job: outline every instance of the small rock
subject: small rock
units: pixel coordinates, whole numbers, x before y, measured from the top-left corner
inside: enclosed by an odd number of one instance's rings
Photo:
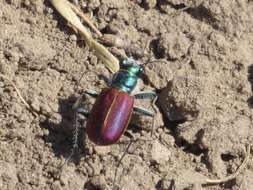
[[[45,10],[46,13],[51,14],[53,13],[53,9],[49,7],[46,7]]]
[[[175,142],[175,138],[171,135],[164,133],[163,132],[160,136],[161,140],[162,141],[167,145],[172,146],[170,147],[174,146]]]
[[[51,109],[47,103],[43,104],[42,104],[40,108],[40,109],[42,113],[42,114],[47,115],[51,115],[52,110]]]
[[[84,185],[84,181],[88,180],[83,176],[79,174],[79,173],[75,171],[75,168],[67,167],[69,168],[63,169],[65,170],[61,173],[60,180],[60,184],[66,186],[66,189],[78,189]]]
[[[157,3],[157,0],[143,0],[143,2],[144,6],[148,9],[151,9],[155,7]]]
[[[14,50],[10,50],[8,49],[9,50],[4,50],[4,54],[7,59],[13,62],[18,62],[21,56],[19,52],[18,54],[18,52]]]
[[[159,6],[160,10],[168,14],[172,12],[173,10],[173,9],[170,4],[166,3],[162,2],[164,3],[159,3]]]
[[[100,41],[101,39],[102,43],[108,46],[111,46],[121,48],[125,48],[129,46],[130,45],[130,41],[126,39],[122,39],[119,37],[115,35],[111,34],[105,34],[101,37]]]
[[[144,56],[144,52],[143,48],[142,48],[139,46],[135,44],[134,44],[130,45],[130,46],[126,48],[126,53],[131,55],[137,58],[142,58]]]
[[[94,167],[93,169],[90,165],[86,164],[88,165],[85,165],[86,172],[88,176],[94,176]]]
[[[18,7],[19,3],[17,0],[6,0],[7,3],[15,6]]]
[[[55,181],[51,186],[50,189],[53,190],[61,190],[62,189],[59,181]]]
[[[106,184],[105,177],[102,175],[98,175],[100,176],[96,176],[91,179],[89,183],[89,187],[90,186],[93,188],[98,189],[102,189],[100,190],[106,189]]]
[[[29,0],[24,0],[24,2],[23,2],[25,6],[29,7],[31,4]]]
[[[175,183],[173,178],[170,178],[166,177],[160,181],[160,188],[163,189],[174,189],[174,183]]]
[[[72,3],[77,6],[79,5],[79,1],[77,0],[72,0]]]
[[[111,146],[95,146],[94,149],[95,153],[99,155],[106,155],[111,152]]]
[[[77,36],[75,34],[71,34],[73,35],[70,35],[69,40],[72,42],[76,42],[77,40]]]
[[[36,23],[35,19],[30,17],[28,17],[27,19],[26,17],[26,22],[32,25],[35,25]]]
[[[97,8],[101,5],[100,0],[91,0],[93,1],[88,1],[88,8],[92,10],[96,9]]]
[[[107,33],[114,34],[119,34],[121,32],[121,28],[124,28],[125,27],[124,23],[117,21],[113,21],[109,23],[106,27],[106,29]]]
[[[19,181],[24,184],[27,184],[29,182],[29,178],[28,173],[25,172],[27,171],[20,171],[18,174]]]
[[[171,156],[171,152],[163,145],[158,141],[155,141],[152,146],[151,153],[151,159],[157,163],[160,164],[165,164],[165,162],[169,161],[169,160]]]
[[[33,2],[33,6],[36,12],[40,14],[43,14],[44,8],[45,7],[43,3],[43,0],[38,0]]]
[[[169,82],[166,88],[162,92],[159,97],[158,101],[163,111],[168,119],[172,121],[193,120],[197,117],[199,113],[205,102],[204,103],[205,84],[204,80],[197,77],[184,76],[176,76],[173,80]]]
[[[34,102],[33,100],[31,104],[30,104],[32,108],[33,109],[37,112],[40,112],[40,103],[38,99],[34,99]]]
[[[93,168],[94,176],[99,175],[100,175],[101,171],[103,168],[103,166],[100,160],[101,159],[96,158],[92,164],[91,162],[91,167]]]
[[[58,113],[54,112],[50,114],[50,119],[49,117],[50,122],[59,124],[59,122],[60,124],[62,120],[62,116]]]

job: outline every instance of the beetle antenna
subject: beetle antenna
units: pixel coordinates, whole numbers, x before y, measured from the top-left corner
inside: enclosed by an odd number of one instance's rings
[[[153,99],[152,104],[152,106],[155,112],[155,114],[153,118],[152,126],[151,133],[151,137],[153,137],[155,125],[156,125],[155,122],[155,117],[156,117],[158,113],[158,109],[155,104],[158,98],[158,96],[157,96]]]
[[[149,57],[146,61],[141,64],[142,66],[143,67],[148,64],[158,62],[168,63],[169,62],[165,59],[152,59],[152,57]]]

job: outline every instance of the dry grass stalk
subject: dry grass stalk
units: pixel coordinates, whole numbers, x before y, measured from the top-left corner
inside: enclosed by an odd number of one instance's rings
[[[250,150],[251,148],[249,144],[246,148],[246,151],[244,160],[240,166],[238,168],[235,173],[231,174],[231,175],[226,177],[222,179],[207,179],[205,183],[202,185],[216,185],[220,184],[225,183],[237,177],[242,170],[247,166],[250,156]]]
[[[19,90],[16,86],[14,82],[12,81],[6,76],[2,74],[0,74],[0,77],[8,81],[13,87],[17,93],[20,99],[27,108],[34,116],[37,116],[37,114],[32,108],[25,100],[21,94]]]
[[[79,18],[79,17],[83,19],[98,35],[102,35],[101,34],[87,17],[72,4],[66,0],[51,0],[51,2],[56,9],[69,23],[75,30],[77,30],[84,39],[88,46],[95,51],[96,56],[103,61],[103,62],[110,71],[114,73],[118,71],[119,69],[119,63],[118,59],[111,54],[106,48],[95,40],[93,38],[89,31],[86,28],[81,22]]]

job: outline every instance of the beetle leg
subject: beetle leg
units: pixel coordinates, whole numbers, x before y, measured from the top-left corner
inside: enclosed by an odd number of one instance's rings
[[[96,91],[88,90],[86,90],[76,101],[73,105],[72,108],[74,111],[75,112],[84,113],[84,115],[87,115],[88,113],[83,107],[85,106],[82,103],[84,100],[85,93],[86,94],[94,98],[97,98],[98,94]]]
[[[158,95],[153,91],[142,91],[144,92],[139,92],[135,94],[132,95],[137,99],[153,99]]]
[[[74,124],[73,137],[72,139],[73,143],[72,145],[71,152],[68,157],[67,157],[65,161],[60,167],[60,172],[61,172],[63,168],[72,158],[78,148],[78,143],[79,131],[82,126],[83,122],[84,124],[85,118],[83,121],[83,117],[81,122],[79,117],[81,116],[81,114],[77,112],[75,112],[74,115]]]
[[[74,127],[73,134],[73,143],[70,155],[67,158],[64,163],[61,167],[60,169],[62,170],[63,166],[69,162],[69,161],[75,153],[75,152],[78,148],[78,143],[79,131],[82,127],[83,128],[85,121],[89,114],[89,111],[85,109],[82,103],[80,102],[82,102],[84,98],[84,94],[82,94],[77,100],[72,107],[72,108],[74,112],[74,122],[73,129]]]
[[[81,124],[79,125],[83,126],[83,124],[86,119],[89,115],[89,112],[86,108],[85,110],[84,99],[86,93],[88,95],[96,98],[98,94],[94,91],[85,91],[77,100],[72,107],[73,110],[75,115],[74,114],[75,120],[75,122]]]
[[[91,90],[87,90],[83,93],[86,94],[94,98],[97,98],[98,97],[98,93],[95,91]]]
[[[95,91],[90,90],[86,90],[77,100],[72,107],[73,111],[74,110],[76,122],[77,124],[77,122],[81,124],[82,127],[85,120],[89,115],[89,112],[86,108],[85,110],[85,106],[82,102],[84,101],[84,97],[86,94],[94,98],[96,98],[98,95],[99,94]]]
[[[76,110],[75,114],[76,116],[76,120],[78,123],[83,124],[86,119],[89,115],[89,111],[83,108],[84,107],[80,107]],[[80,125],[82,126],[84,125]]]
[[[145,109],[141,107],[134,106],[133,109],[135,112],[142,114],[147,116],[154,117],[155,114],[153,112],[149,112],[151,111]]]

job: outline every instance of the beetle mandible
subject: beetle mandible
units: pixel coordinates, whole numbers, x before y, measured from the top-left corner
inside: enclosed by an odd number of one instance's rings
[[[93,142],[98,145],[110,145],[116,143],[120,138],[123,134],[127,127],[130,121],[133,110],[145,115],[153,117],[154,114],[151,112],[142,108],[134,106],[134,99],[152,99],[156,97],[156,93],[152,91],[148,92],[142,92],[135,94],[131,94],[137,83],[140,74],[143,70],[141,66],[132,58],[127,58],[121,63],[120,70],[114,74],[110,86],[107,88],[103,89],[99,95],[92,93],[87,92],[85,93],[97,97],[89,115],[88,119],[86,123],[86,129],[89,139]],[[76,110],[78,116],[82,115],[87,112],[83,107],[79,106]]]

